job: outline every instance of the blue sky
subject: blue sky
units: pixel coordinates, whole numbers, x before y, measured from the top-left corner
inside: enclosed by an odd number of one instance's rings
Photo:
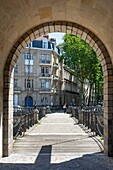
[[[63,42],[62,38],[65,33],[54,32],[56,33],[51,33],[49,34],[49,38],[56,38],[56,40],[57,46],[58,44]]]

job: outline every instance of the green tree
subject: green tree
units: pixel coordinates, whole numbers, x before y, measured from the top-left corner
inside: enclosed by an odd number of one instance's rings
[[[61,58],[60,56],[60,61],[64,60],[64,64],[74,71],[74,73],[77,78],[81,84],[80,93],[80,101],[84,102],[86,93],[84,88],[84,84],[87,79],[88,81],[90,86],[88,104],[88,106],[91,100],[91,94],[93,86],[95,85],[96,92],[100,93],[99,89],[101,89],[101,93],[102,93],[102,86],[103,86],[102,82],[103,78],[102,71],[98,57],[92,48],[83,40],[75,36],[69,34],[65,34],[64,37],[64,43],[63,43],[59,45],[63,52]],[[95,100],[97,100],[96,98],[97,96],[97,99],[100,94],[95,96]],[[101,88],[98,89],[96,86],[101,86]],[[101,79],[101,84],[100,82]]]

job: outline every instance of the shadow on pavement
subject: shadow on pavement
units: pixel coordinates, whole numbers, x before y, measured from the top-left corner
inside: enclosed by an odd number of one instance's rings
[[[89,154],[83,155],[82,157],[78,157],[74,159],[60,163],[51,163],[52,149],[52,145],[45,145],[44,147],[43,145],[35,161],[36,162],[32,164],[16,163],[0,163],[0,170],[112,170],[113,168],[113,159],[108,157],[101,153]],[[57,160],[58,157],[54,158]]]

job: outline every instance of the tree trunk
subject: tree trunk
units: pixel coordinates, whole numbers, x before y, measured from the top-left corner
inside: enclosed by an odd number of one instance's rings
[[[99,95],[100,91],[99,86],[99,80],[97,83],[97,105],[99,102]]]
[[[79,105],[82,106],[83,102],[83,82],[81,82],[80,92]]]
[[[89,96],[88,101],[88,107],[90,105],[91,101],[91,97],[92,85],[94,84],[90,84]]]

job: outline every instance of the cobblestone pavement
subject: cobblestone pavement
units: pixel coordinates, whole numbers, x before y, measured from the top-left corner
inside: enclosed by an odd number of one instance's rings
[[[14,143],[13,152],[9,157],[0,159],[0,170],[113,170],[113,158],[109,158],[105,156],[102,152],[102,148],[98,138],[92,138],[80,128],[72,118],[68,114],[58,113],[47,115],[47,117],[43,118],[40,125],[36,125],[29,130],[24,137],[17,139]]]

